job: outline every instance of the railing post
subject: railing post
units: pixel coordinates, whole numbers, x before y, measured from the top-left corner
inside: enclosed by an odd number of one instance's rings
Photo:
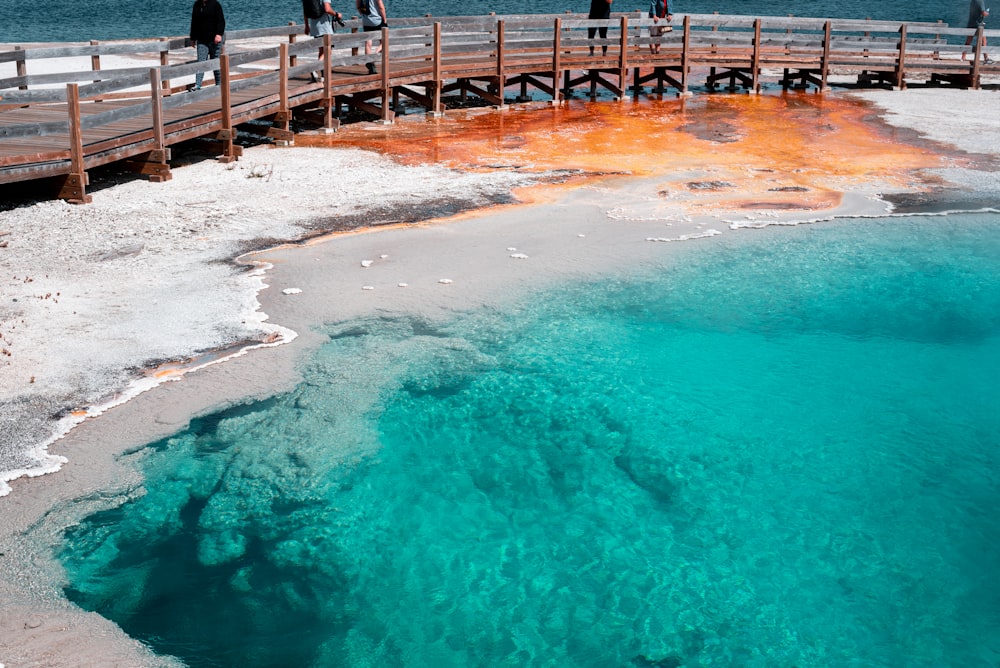
[[[23,56],[16,59],[16,72],[18,77],[27,77],[26,59]],[[26,83],[19,86],[19,90],[29,90]],[[14,50],[19,52],[23,51],[23,47],[15,45]]]
[[[752,92],[756,93],[760,93],[760,85],[759,78],[761,51],[761,19],[757,17],[754,21],[754,26],[753,49],[751,65],[752,72],[751,83]]]
[[[91,71],[98,72],[101,70],[100,54],[91,54]],[[96,46],[100,43],[96,40],[90,40],[90,46]],[[100,102],[102,98],[96,97],[92,100],[95,102]],[[92,80],[93,83],[100,83],[100,78]]]
[[[382,27],[381,32],[381,97],[382,113],[381,120],[384,122],[390,122],[394,119],[394,114],[390,108],[391,89],[389,83],[389,31],[387,27]]]
[[[71,163],[70,172],[65,178],[58,196],[74,204],[91,203],[92,197],[86,193],[86,187],[89,183],[89,178],[85,168],[81,122],[81,115],[78,84],[72,83],[67,85],[66,93],[68,114]]]
[[[821,61],[821,91],[826,91],[828,87],[828,78],[830,63],[830,59],[832,39],[832,25],[829,19],[824,24],[823,54]]]
[[[333,116],[334,105],[332,91],[332,35],[326,34],[322,37],[323,47],[323,94],[324,114],[323,127],[327,132],[335,130],[339,127],[339,121],[335,123]]]
[[[555,18],[554,23],[553,48],[552,71],[553,69],[552,82],[552,86],[553,104],[561,104],[562,93],[559,82],[561,74],[561,18]]]
[[[149,171],[149,180],[153,182],[164,182],[173,178],[169,168],[170,150],[166,145],[164,124],[162,110],[162,101],[163,91],[160,80],[160,70],[156,68],[150,68],[149,73],[151,96],[151,105],[152,127],[154,138],[155,149],[151,151],[145,168]]]
[[[295,44],[298,36],[298,32],[289,32],[288,39],[288,44]],[[293,54],[290,56],[289,65],[290,68],[294,68],[297,63],[297,56]],[[293,22],[289,22],[289,26],[293,26],[297,27],[297,24]]]
[[[221,82],[220,87],[220,108],[222,120],[222,131],[218,134],[223,143],[223,155],[219,158],[222,163],[233,163],[241,152],[234,144],[236,131],[233,127],[232,118],[229,61],[228,54],[221,54],[220,61]]]
[[[679,94],[684,95],[688,95],[688,77],[690,66],[690,15],[685,15],[683,23],[682,49],[681,66],[681,80],[682,88]]]
[[[289,84],[289,45],[283,42],[279,47],[279,92],[280,108],[278,120],[281,124],[281,129],[289,131],[290,127]]]
[[[433,94],[431,99],[432,105],[431,113],[435,115],[440,115],[443,111],[441,105],[441,89],[443,85],[441,71],[442,64],[441,59],[442,50],[441,45],[441,23],[436,21],[433,25],[433,53],[432,68]]]
[[[626,16],[620,17],[620,29],[621,33],[620,40],[619,71],[619,85],[623,99],[627,89],[627,79],[628,59],[627,55],[628,47],[628,21]]]
[[[971,87],[974,89],[980,89],[980,61],[982,54],[982,49],[984,41],[984,25],[978,25],[975,35],[975,44],[974,53],[971,76]]]
[[[900,27],[900,34],[898,44],[898,54],[896,72],[896,87],[901,90],[905,88],[905,68],[906,48],[907,26],[904,22]]]
[[[101,69],[100,54],[91,54],[91,67],[92,71],[100,71]],[[96,40],[91,40],[90,43],[91,46],[96,46],[100,43]],[[94,83],[100,82],[100,79],[95,79]]]
[[[159,40],[167,47],[160,49],[159,54],[160,66],[165,68],[169,66],[169,38],[164,37]],[[162,80],[162,87],[169,95],[170,85],[170,79]]]
[[[505,23],[501,18],[497,23],[496,63],[496,68],[497,88],[499,100],[499,107],[504,109],[504,91],[506,83],[505,68]]]

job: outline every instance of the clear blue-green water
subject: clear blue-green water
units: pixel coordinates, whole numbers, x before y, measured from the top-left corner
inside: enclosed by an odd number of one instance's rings
[[[95,514],[67,533],[62,552],[71,600],[116,620],[128,633],[195,666],[483,666],[986,667],[1000,664],[1000,454],[1000,215],[987,214],[832,223],[793,230],[745,231],[690,245],[679,262],[526,295],[517,308],[471,312],[434,324],[406,318],[343,323],[327,328],[331,340],[308,362],[303,383],[292,392],[209,416],[142,453],[148,493],[118,508]]]

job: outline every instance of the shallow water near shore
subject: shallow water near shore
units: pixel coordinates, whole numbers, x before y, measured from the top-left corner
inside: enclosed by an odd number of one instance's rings
[[[794,230],[766,230],[712,239],[678,266],[635,270],[528,296],[513,311],[475,310],[440,326],[409,318],[357,320],[327,327],[330,340],[308,363],[304,381],[292,392],[199,419],[187,430],[138,452],[148,493],[131,503],[93,515],[68,533],[62,549],[70,599],[117,622],[131,635],[194,666],[399,666],[540,665],[619,666],[994,665],[999,659],[995,545],[1000,537],[996,444],[1000,431],[994,392],[1000,357],[1000,216],[970,215],[837,222]]]

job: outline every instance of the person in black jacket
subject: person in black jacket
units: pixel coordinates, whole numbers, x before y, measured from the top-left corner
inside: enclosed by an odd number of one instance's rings
[[[218,0],[195,0],[192,12],[190,32],[190,42],[197,48],[197,61],[205,61],[219,57],[224,38],[225,28],[225,19],[222,7]],[[194,90],[201,90],[204,72],[196,73]],[[213,72],[216,85],[221,84],[221,73],[218,69]]]

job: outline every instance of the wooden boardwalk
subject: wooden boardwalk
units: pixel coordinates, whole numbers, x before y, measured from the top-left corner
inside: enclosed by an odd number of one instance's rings
[[[242,150],[236,141],[239,125],[255,120],[276,141],[293,142],[292,118],[306,114],[324,128],[335,129],[343,107],[366,111],[389,123],[403,96],[432,114],[444,112],[443,97],[453,93],[502,107],[510,95],[521,101],[542,95],[557,103],[581,88],[594,97],[600,89],[618,98],[671,91],[686,96],[692,87],[758,92],[766,85],[826,90],[833,81],[845,85],[901,88],[918,84],[979,88],[983,77],[1000,75],[1000,65],[985,61],[979,44],[1000,42],[1000,32],[952,28],[944,24],[851,20],[675,14],[672,30],[659,37],[650,37],[651,20],[641,13],[616,14],[609,20],[588,20],[584,14],[393,19],[391,30],[362,34],[356,19],[327,41],[324,60],[317,61],[317,49],[323,42],[304,37],[301,25],[227,33],[226,55],[212,62],[174,62],[191,54],[181,38],[18,49],[0,53],[0,65],[16,66],[16,76],[0,79],[0,184],[49,179],[57,196],[78,203],[88,202],[88,169],[119,162],[158,181],[170,179],[171,145],[199,137],[216,143],[221,161],[237,160]],[[186,84],[198,72],[210,73],[221,68],[221,83],[190,92]],[[147,68],[101,69],[101,56],[150,61]],[[55,58],[82,61],[88,66],[54,73],[40,62]],[[383,48],[379,55],[365,56],[365,40]],[[589,28],[607,28],[607,38],[588,38]],[[377,74],[369,74],[365,63],[377,60]]]

